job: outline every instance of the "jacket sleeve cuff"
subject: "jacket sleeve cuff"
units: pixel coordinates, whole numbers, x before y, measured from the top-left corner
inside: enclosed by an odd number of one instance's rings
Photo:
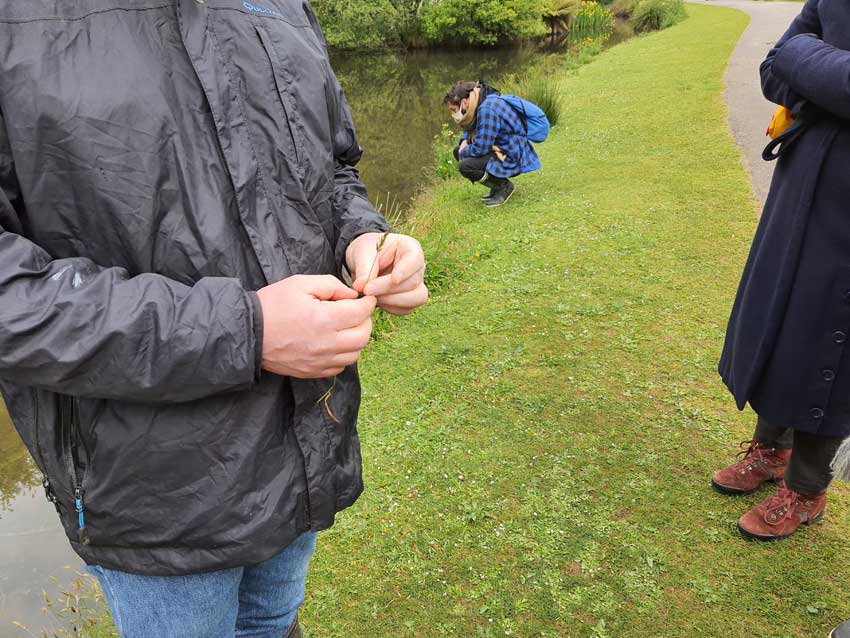
[[[262,307],[257,293],[250,290],[247,294],[248,302],[251,318],[252,330],[254,338],[254,351],[253,355],[254,363],[254,384],[259,383],[262,375],[263,343],[264,333],[264,327]]]

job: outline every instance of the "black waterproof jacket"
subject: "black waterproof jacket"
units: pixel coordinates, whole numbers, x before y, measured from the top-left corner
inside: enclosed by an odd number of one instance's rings
[[[346,245],[359,234],[388,228],[368,202],[354,166],[360,155],[348,106],[330,67],[326,48],[310,6],[301,0],[0,0],[0,388],[15,425],[44,475],[74,549],[89,563],[142,574],[167,575],[200,572],[259,562],[276,554],[301,532],[329,528],[336,512],[354,503],[362,489],[356,418],[361,393],[355,367],[339,376],[330,398],[331,418],[320,400],[332,382],[289,379],[261,372],[262,323],[255,289],[295,274],[340,274]]]

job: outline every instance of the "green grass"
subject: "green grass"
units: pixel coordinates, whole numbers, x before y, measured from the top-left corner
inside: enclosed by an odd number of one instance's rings
[[[754,417],[736,412],[715,371],[726,320],[758,215],[726,125],[722,78],[728,57],[748,20],[741,12],[690,5],[689,19],[671,29],[617,46],[583,68],[553,76],[565,97],[565,119],[541,148],[544,170],[519,180],[520,188],[508,206],[489,212],[478,203],[479,190],[454,178],[440,183],[421,199],[412,227],[423,234],[436,293],[432,303],[407,321],[393,323],[363,358],[364,406],[361,422],[367,492],[355,508],[339,516],[337,527],[321,536],[302,620],[313,638],[419,637],[766,638],[820,636],[850,613],[844,570],[849,516],[846,488],[834,489],[826,522],[779,545],[755,545],[739,538],[735,519],[766,494],[731,500],[709,489],[710,471],[732,459],[735,442],[749,437]]]
[[[691,5],[687,22],[615,48],[576,72],[558,77],[567,107],[563,123],[541,149],[545,170],[520,180],[520,190],[506,208],[486,212],[476,200],[481,191],[458,180],[443,182],[420,202],[417,228],[430,230],[425,246],[444,283],[431,305],[378,341],[363,361],[365,404],[361,423],[367,491],[360,503],[323,536],[311,576],[304,621],[315,637],[436,636],[741,637],[820,636],[850,613],[844,575],[848,514],[846,489],[834,489],[827,522],[781,544],[762,546],[742,541],[735,528],[736,518],[766,494],[736,500],[715,495],[709,488],[710,471],[732,459],[734,444],[750,435],[753,415],[738,414],[714,372],[727,316],[757,219],[749,186],[726,128],[722,78],[726,62],[748,18],[734,11]]]

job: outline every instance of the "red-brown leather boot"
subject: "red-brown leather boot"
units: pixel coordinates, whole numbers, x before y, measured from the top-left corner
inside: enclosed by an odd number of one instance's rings
[[[713,487],[720,493],[732,495],[741,495],[753,493],[766,483],[778,481],[783,479],[791,454],[791,449],[769,448],[764,447],[754,438],[752,441],[740,443],[742,450],[737,456],[744,458],[736,463],[718,471],[713,475],[712,482]]]
[[[773,495],[739,519],[738,526],[740,531],[745,537],[762,541],[771,541],[784,539],[796,532],[801,525],[810,525],[819,521],[823,516],[826,504],[826,493],[806,495],[793,491],[782,485]]]

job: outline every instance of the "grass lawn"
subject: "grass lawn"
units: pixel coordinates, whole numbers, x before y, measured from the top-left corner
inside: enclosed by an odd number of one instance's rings
[[[557,76],[568,107],[550,141],[540,147],[545,170],[520,180],[520,189],[507,207],[488,212],[477,202],[482,190],[452,179],[422,197],[416,216],[435,276],[447,279],[430,306],[378,341],[362,362],[365,403],[361,424],[367,493],[320,541],[303,620],[314,637],[486,636],[636,638],[825,636],[832,624],[850,615],[846,578],[848,502],[844,487],[834,489],[826,522],[781,544],[759,545],[740,539],[735,520],[768,493],[733,500],[711,492],[710,473],[733,458],[736,442],[750,437],[753,415],[738,413],[715,373],[725,325],[757,219],[754,201],[726,125],[722,78],[730,54],[748,19],[743,13],[689,5],[690,18],[679,26],[618,46],[582,68]]]

